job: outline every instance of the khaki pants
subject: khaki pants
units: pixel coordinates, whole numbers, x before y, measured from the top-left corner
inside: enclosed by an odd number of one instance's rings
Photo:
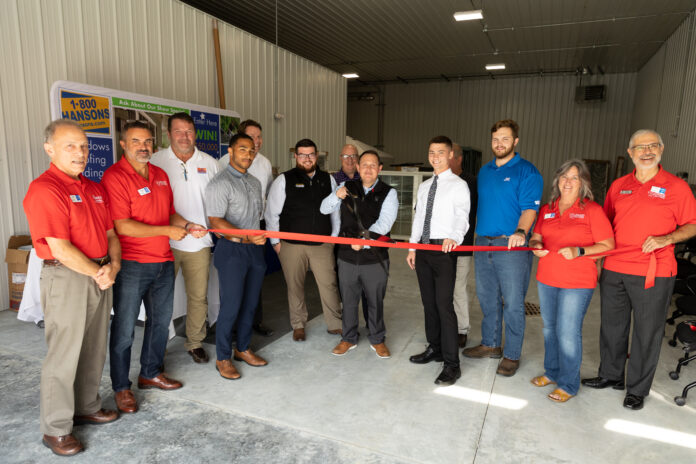
[[[336,278],[335,261],[333,250],[333,244],[323,244],[315,246],[296,244],[282,241],[279,256],[288,289],[288,300],[291,325],[293,329],[305,328],[308,316],[304,292],[304,287],[307,270],[311,268],[318,286],[325,321],[329,330],[341,329],[341,307]]]
[[[41,302],[44,310],[45,334],[48,351],[42,367],[40,394],[40,420],[42,433],[53,436],[71,434],[74,415],[85,415],[97,412],[101,407],[101,399],[98,392],[105,360],[109,315],[112,304],[112,290],[101,291],[92,278],[75,272],[64,266],[44,266],[41,273],[40,282]]]
[[[457,259],[456,278],[453,297],[454,309],[457,317],[458,329],[458,334],[468,334],[470,326],[469,319],[469,300],[467,288],[468,277],[472,260],[472,256],[459,256]]]
[[[208,311],[207,294],[211,253],[210,248],[206,247],[196,252],[189,252],[172,249],[175,260],[175,278],[181,268],[185,284],[187,300],[186,335],[185,349],[189,351],[202,346],[202,342],[206,336],[206,320]]]

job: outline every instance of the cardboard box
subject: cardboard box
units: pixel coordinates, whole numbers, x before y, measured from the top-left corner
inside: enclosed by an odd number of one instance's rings
[[[16,235],[9,238],[5,261],[8,267],[8,276],[10,303],[10,310],[18,311],[22,298],[27,273],[30,250],[19,250],[19,247],[32,244],[30,236],[24,235]]]

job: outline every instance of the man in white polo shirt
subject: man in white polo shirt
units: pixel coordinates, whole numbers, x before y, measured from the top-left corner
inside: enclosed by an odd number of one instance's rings
[[[181,215],[198,224],[208,224],[204,203],[204,194],[206,186],[219,170],[217,161],[209,155],[197,149],[195,144],[196,136],[194,122],[190,115],[182,112],[171,115],[168,121],[168,135],[171,147],[159,151],[152,156],[150,162],[164,170],[168,175],[174,198],[174,207]],[[212,242],[210,234],[202,238],[198,239],[190,235],[179,241],[170,240],[170,244],[175,260],[175,276],[182,269],[187,296],[186,340],[185,347],[196,363],[207,363],[209,359],[201,344],[206,335],[207,293]]]
[[[260,227],[265,230],[265,222],[263,216],[263,212],[265,208],[268,189],[273,181],[272,166],[270,161],[260,151],[263,145],[262,126],[257,122],[250,119],[241,122],[237,132],[246,135],[252,138],[254,145],[255,154],[252,163],[247,172],[260,181],[261,185],[261,193],[263,205]],[[263,317],[262,300],[260,297],[258,304],[254,314],[253,329],[256,333],[267,337],[273,335],[273,330],[267,327],[262,324]],[[229,165],[230,157],[228,152],[218,161],[220,170],[224,170]]]

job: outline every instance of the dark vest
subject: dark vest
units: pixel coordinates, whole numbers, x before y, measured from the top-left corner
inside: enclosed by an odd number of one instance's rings
[[[351,194],[357,196],[356,201],[360,218],[363,226],[368,230],[379,218],[384,201],[392,187],[381,181],[370,191],[365,195],[361,181],[350,180],[345,182],[345,186]],[[384,261],[388,260],[388,248],[374,247],[357,251],[353,250],[349,245],[338,245],[338,258],[353,264],[374,264],[379,262],[378,254]],[[347,197],[342,202],[340,207],[341,225],[339,236],[350,237],[358,237],[360,229],[354,214],[347,209],[349,204],[353,208],[353,202]],[[372,238],[378,238],[377,234],[372,233]]]
[[[280,231],[324,235],[331,235],[332,229],[330,216],[321,214],[320,207],[322,200],[332,192],[330,175],[326,172],[317,169],[312,179],[296,167],[283,173],[285,177],[285,188],[286,198],[279,219]],[[295,241],[288,240],[289,242],[307,245],[320,245],[320,243]]]

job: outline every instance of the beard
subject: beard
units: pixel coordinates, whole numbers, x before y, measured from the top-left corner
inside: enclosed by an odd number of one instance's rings
[[[316,169],[316,162],[315,162],[311,165],[312,166],[308,168],[303,165],[299,163],[296,164],[297,169],[304,173],[309,174],[315,171]]]
[[[515,147],[513,146],[508,149],[502,152],[500,152],[493,150],[494,156],[499,159],[500,159],[504,158],[508,156],[513,152]]]

